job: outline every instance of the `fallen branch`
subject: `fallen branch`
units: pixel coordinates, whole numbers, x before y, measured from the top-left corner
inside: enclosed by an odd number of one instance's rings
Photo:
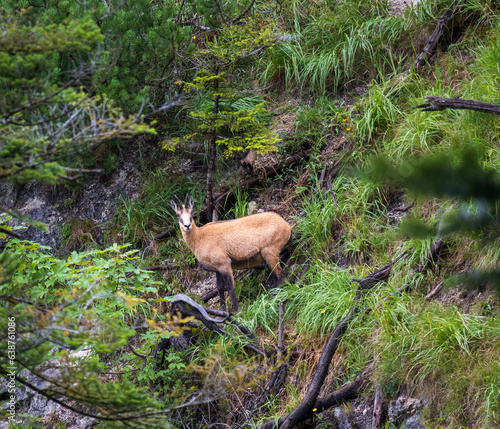
[[[171,228],[170,228],[164,232],[157,235],[153,237],[155,240],[159,240],[171,237],[173,235],[175,235],[177,228],[173,227]]]
[[[348,327],[359,311],[359,307],[356,303],[360,300],[362,290],[370,289],[379,282],[387,280],[394,264],[394,262],[385,266],[381,269],[363,279],[352,279],[358,283],[358,288],[355,296],[353,300],[353,304],[347,315],[342,319],[333,332],[324,348],[315,372],[313,376],[307,392],[300,404],[287,416],[276,426],[282,429],[292,429],[296,425],[314,415],[313,408],[318,412],[324,409],[325,404],[331,403],[324,398],[318,402],[318,396],[325,379],[331,362],[340,342]],[[263,429],[268,429],[275,427],[273,422],[263,424]],[[319,408],[315,405],[319,402]]]
[[[371,429],[379,429],[382,427],[383,419],[383,399],[381,389],[378,384],[375,390],[375,395],[373,409],[372,420],[372,424]]]
[[[438,294],[442,287],[443,283],[444,282],[441,282],[436,285],[436,286],[432,291],[425,296],[425,299],[428,300],[432,299],[432,298]]]
[[[415,69],[418,70],[423,66],[434,53],[441,38],[445,33],[454,19],[461,10],[459,7],[451,7],[439,18],[435,29],[431,36],[428,40],[422,52],[417,57],[414,64]]]
[[[424,111],[440,111],[445,109],[466,110],[471,110],[485,113],[500,114],[500,105],[491,103],[468,99],[452,98],[446,98],[439,96],[425,96],[426,102],[416,106],[413,108],[420,108]]]
[[[253,167],[257,157],[257,153],[253,150],[250,150],[246,156],[240,162],[243,167],[244,168],[251,174],[255,173]]]
[[[404,212],[409,210],[410,209],[414,206],[415,202],[411,202],[410,204],[406,205],[407,206],[393,208],[392,211]]]
[[[209,300],[214,298],[218,296],[218,292],[217,288],[213,288],[209,290],[201,295],[201,299],[202,299],[204,303],[208,302]]]
[[[249,342],[243,344],[243,347],[247,348],[267,358],[265,351],[252,343],[257,340],[254,334],[247,328],[235,322],[232,322],[230,313],[222,311],[214,310],[204,307],[186,295],[182,294],[179,294],[174,296],[172,311],[180,313],[183,318],[192,316],[203,324],[207,329],[232,338],[236,338],[224,329],[218,324],[229,324],[238,328],[240,332],[249,338]],[[211,314],[221,318],[220,319],[216,319],[208,315]]]
[[[347,400],[355,397],[360,389],[362,387],[371,368],[369,367],[364,370],[360,376],[352,382],[342,387],[330,394],[317,400],[309,411],[304,414],[304,420],[311,418],[332,407],[333,406],[341,404]],[[282,417],[277,422],[273,421],[268,421],[263,424],[262,429],[267,429],[282,428],[285,421],[286,417]]]

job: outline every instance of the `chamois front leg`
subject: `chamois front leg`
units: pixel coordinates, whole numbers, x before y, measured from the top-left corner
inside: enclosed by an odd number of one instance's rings
[[[235,313],[238,313],[240,310],[235,291],[235,287],[233,273],[231,269],[227,275],[226,280],[227,278],[226,288],[232,302],[233,308]]]
[[[225,312],[225,305],[224,290],[227,290],[232,303],[233,309],[235,313],[239,312],[240,310],[235,291],[234,279],[232,269],[228,268],[229,269],[223,271],[217,272],[217,286],[221,302],[221,309]]]
[[[216,274],[216,286],[218,291],[220,303],[220,308],[222,311],[226,311],[225,298],[225,293],[224,295],[225,288],[225,284],[224,275],[221,273],[217,271]]]

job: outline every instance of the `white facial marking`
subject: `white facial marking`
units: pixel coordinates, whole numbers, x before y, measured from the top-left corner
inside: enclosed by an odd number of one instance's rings
[[[181,228],[185,231],[190,231],[192,228],[192,219],[191,212],[183,208],[179,214],[179,222],[181,226]]]

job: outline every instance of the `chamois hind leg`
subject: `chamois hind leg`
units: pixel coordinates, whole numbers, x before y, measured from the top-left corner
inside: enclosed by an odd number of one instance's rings
[[[272,276],[272,288],[279,286],[282,276],[282,269],[280,265],[279,254],[272,251],[267,251],[263,250],[261,254],[266,263],[266,265],[270,268]]]

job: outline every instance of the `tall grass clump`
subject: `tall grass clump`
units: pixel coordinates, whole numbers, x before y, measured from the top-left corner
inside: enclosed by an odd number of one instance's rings
[[[258,329],[275,338],[277,332],[280,300],[275,289],[269,292],[260,294],[257,298],[252,301],[244,311],[244,318],[247,322],[247,325],[252,332],[256,332]]]
[[[234,192],[235,199],[235,203],[233,207],[226,213],[224,217],[228,219],[238,218],[246,216],[249,214],[249,206],[248,195],[246,191],[239,188],[237,188]]]
[[[394,121],[386,120],[382,130],[389,138],[384,139],[384,153],[396,162],[400,162],[411,156],[417,156],[430,153],[448,153],[464,146],[470,146],[482,153],[488,166],[496,168],[500,167],[500,154],[498,150],[498,142],[500,138],[500,119],[495,115],[464,110],[447,110],[435,112],[422,112],[411,108],[425,101],[424,96],[434,95],[452,98],[456,96],[494,103],[500,103],[500,27],[496,13],[497,26],[491,31],[486,43],[478,48],[472,48],[473,62],[465,68],[460,59],[454,57],[453,53],[441,55],[432,72],[425,76],[410,75],[391,94],[398,94],[391,100],[405,113]],[[372,96],[373,89],[370,94],[373,99],[373,103],[368,103],[363,116],[357,123],[358,135],[363,139],[371,136],[373,128],[378,130],[377,121],[383,124],[386,117],[391,118],[386,109],[388,101],[381,97],[377,99]],[[403,99],[399,98],[402,89],[405,93]],[[471,0],[470,8],[475,7]]]
[[[170,200],[174,198],[174,195],[184,196],[186,192],[190,190],[190,184],[184,179],[174,177],[160,169],[158,169],[149,173],[144,180],[139,196],[134,200],[124,197],[117,205],[115,216],[119,231],[122,234],[124,242],[130,242],[137,243],[149,239],[153,235],[175,225],[174,221],[175,217],[170,205]]]
[[[329,253],[333,244],[333,229],[337,215],[337,209],[331,195],[324,195],[322,191],[318,190],[317,192],[312,192],[309,197],[304,198],[302,208],[304,213],[296,218],[296,224],[294,228],[294,236],[298,236],[298,250],[310,255],[314,258],[323,259],[325,255]]]
[[[493,427],[493,423],[499,424],[500,402],[493,402],[500,397],[500,377],[498,373],[498,363],[500,359],[500,326],[495,319],[473,314],[462,313],[456,307],[437,304],[425,305],[418,299],[401,298],[385,303],[374,310],[374,316],[379,328],[373,340],[379,363],[377,376],[388,393],[394,395],[397,385],[407,385],[414,394],[423,394],[432,398],[434,408],[448,415],[449,423],[460,424],[470,427]]]
[[[392,191],[383,185],[353,177],[339,177],[334,181],[333,186],[338,202],[336,225],[338,229],[337,236],[342,252],[354,260],[362,262],[370,258],[376,259],[381,255],[384,262],[387,255],[388,238],[386,234],[388,225],[386,212],[387,206],[391,199]]]
[[[302,89],[307,88],[322,94],[329,90],[335,90],[355,79],[361,79],[366,82],[376,78],[401,71],[403,67],[409,67],[405,60],[413,58],[413,40],[431,22],[435,22],[444,8],[449,6],[449,2],[442,0],[423,0],[413,7],[409,8],[402,14],[395,14],[389,2],[379,1],[348,0],[343,2],[326,2],[307,6],[302,2],[292,2],[296,7],[295,19],[284,28],[287,34],[282,43],[277,44],[268,66],[263,76],[267,80],[276,75],[283,77],[287,87],[297,86]]]
[[[351,281],[353,275],[345,271],[319,261],[309,269],[304,277],[301,284],[287,285],[277,297],[286,301],[286,319],[295,318],[297,332],[306,337],[311,337],[317,335],[324,335],[332,331],[338,323],[347,313],[352,306],[356,288]]]
[[[356,123],[356,131],[357,135],[361,141],[371,141],[374,137],[379,136],[383,141],[383,137],[391,127],[402,114],[402,112],[399,108],[394,100],[386,90],[387,85],[379,85],[373,81],[365,102],[367,107],[362,113]],[[391,91],[395,90],[393,87]]]

